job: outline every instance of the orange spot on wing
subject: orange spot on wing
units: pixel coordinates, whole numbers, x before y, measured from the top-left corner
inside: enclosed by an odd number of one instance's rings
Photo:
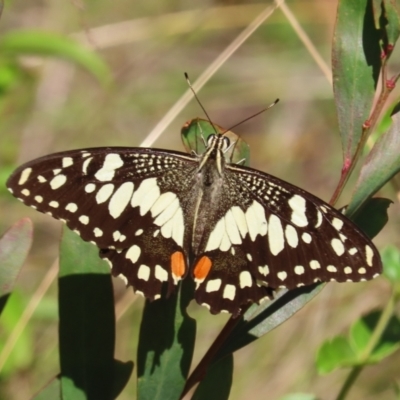
[[[209,272],[211,268],[212,264],[212,262],[210,258],[206,256],[202,256],[195,266],[194,269],[193,273],[196,280],[202,281],[205,279]]]
[[[173,275],[177,278],[182,278],[182,276],[184,276],[186,269],[184,256],[182,252],[178,251],[175,251],[171,256],[171,270]]]

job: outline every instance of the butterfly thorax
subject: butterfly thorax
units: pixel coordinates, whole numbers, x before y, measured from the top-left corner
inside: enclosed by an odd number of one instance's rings
[[[204,245],[206,234],[210,229],[210,221],[214,221],[219,209],[219,205],[223,198],[224,169],[225,165],[224,151],[229,147],[229,139],[221,135],[211,135],[208,139],[206,152],[200,157],[195,182],[195,190],[192,191],[193,195],[191,201],[193,209],[193,226],[191,232],[191,249],[190,253],[194,257],[198,255]]]

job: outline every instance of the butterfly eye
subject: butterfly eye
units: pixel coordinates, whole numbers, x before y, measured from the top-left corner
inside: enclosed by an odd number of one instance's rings
[[[224,136],[223,139],[223,145],[222,150],[225,151],[229,148],[230,144],[230,141],[228,137]]]

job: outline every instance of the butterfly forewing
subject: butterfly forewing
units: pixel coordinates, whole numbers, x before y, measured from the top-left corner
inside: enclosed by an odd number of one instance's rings
[[[8,181],[8,186],[14,195],[26,204],[40,211],[63,221],[85,240],[95,243],[101,249],[100,256],[112,263],[114,275],[122,274],[133,287],[151,300],[160,296],[162,283],[168,282],[169,286],[174,285],[187,273],[187,261],[183,256],[184,222],[182,203],[193,185],[187,172],[195,169],[197,165],[193,159],[183,153],[171,153],[149,149],[119,148],[100,148],[60,153],[44,157],[26,164],[15,171]],[[179,268],[174,276],[172,266]]]
[[[382,268],[378,252],[370,240],[345,216],[321,200],[297,187],[261,172],[229,162],[223,153],[232,149],[227,136],[211,134],[207,139],[207,148],[203,155],[191,155],[163,150],[132,148],[102,148],[72,151],[50,155],[28,163],[16,170],[7,183],[13,194],[26,204],[65,222],[85,240],[93,242],[100,248],[100,256],[109,261],[114,275],[122,275],[134,289],[150,299],[160,298],[164,286],[171,293],[180,280],[190,275],[196,284],[195,297],[198,303],[205,305],[214,313],[225,311],[238,315],[247,302],[261,302],[279,288],[293,288],[318,282],[337,281],[359,281],[371,279],[378,275]]]

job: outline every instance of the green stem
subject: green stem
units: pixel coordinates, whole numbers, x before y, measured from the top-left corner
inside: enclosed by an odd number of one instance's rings
[[[362,366],[355,366],[357,367],[353,367],[342,387],[341,390],[336,398],[336,400],[344,400],[347,395],[347,394],[354,383],[358,376],[361,372],[363,368]]]
[[[352,368],[339,393],[335,400],[344,400],[355,381],[365,366],[373,351],[378,344],[385,330],[386,329],[393,314],[395,303],[396,297],[394,289],[377,323],[365,348],[361,354],[359,358],[358,364]]]

